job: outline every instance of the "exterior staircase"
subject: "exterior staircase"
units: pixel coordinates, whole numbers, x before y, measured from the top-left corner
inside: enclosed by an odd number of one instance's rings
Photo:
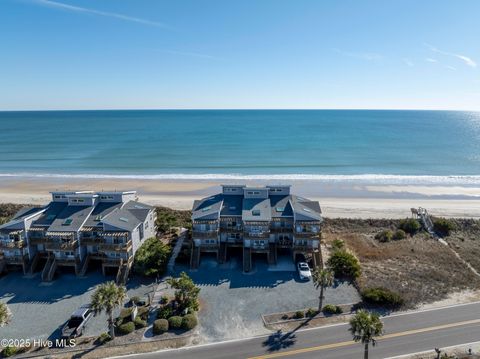
[[[85,276],[86,272],[87,272],[89,263],[91,258],[90,255],[91,254],[87,254],[84,259],[79,268],[77,275],[81,277]]]
[[[198,247],[194,245],[192,245],[192,252],[190,265],[191,269],[196,269],[199,267],[200,261],[200,247]]]
[[[47,260],[44,267],[42,271],[41,277],[44,282],[48,281],[50,270],[55,259],[53,258],[55,257],[50,256]]]
[[[128,279],[130,269],[133,263],[133,260],[128,259],[130,260],[124,261],[123,258],[118,269],[116,277],[116,284],[119,285],[125,285]]]
[[[38,252],[37,252],[31,260],[28,267],[27,272],[28,275],[33,275],[40,259],[40,256]]]
[[[188,233],[188,229],[182,228],[180,233],[177,239],[167,266],[169,272],[172,272],[174,269],[176,259],[179,254],[181,250]]]
[[[314,268],[321,267],[323,267],[323,263],[322,258],[321,251],[320,249],[315,251],[314,251],[312,256]]]
[[[252,262],[251,249],[252,248],[244,247],[243,252],[243,271],[245,272],[249,272],[252,268]]]

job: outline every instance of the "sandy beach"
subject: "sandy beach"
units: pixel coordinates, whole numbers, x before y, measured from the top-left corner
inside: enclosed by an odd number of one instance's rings
[[[324,216],[333,218],[338,217],[363,218],[403,218],[410,215],[410,208],[422,206],[428,209],[431,214],[439,216],[480,218],[480,187],[451,185],[414,185],[370,184],[300,180],[290,181],[293,193],[320,201]],[[49,202],[50,197],[49,192],[56,190],[137,190],[140,199],[148,204],[165,206],[176,209],[191,209],[193,200],[217,193],[220,189],[221,184],[229,181],[189,180],[118,179],[86,178],[20,177],[0,177],[0,202],[7,203],[44,204]],[[250,185],[264,185],[270,182],[266,180],[241,182]]]

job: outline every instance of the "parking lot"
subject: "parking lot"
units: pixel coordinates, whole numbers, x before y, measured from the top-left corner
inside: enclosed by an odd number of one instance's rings
[[[12,320],[9,325],[0,329],[2,338],[16,339],[39,338],[55,338],[59,336],[59,331],[69,318],[72,312],[82,305],[90,303],[90,298],[97,285],[105,281],[113,280],[113,277],[104,277],[100,272],[90,272],[83,278],[78,278],[73,274],[61,274],[51,283],[42,283],[38,272],[33,278],[24,277],[20,272],[12,272],[0,278],[0,301],[7,303],[12,312]],[[153,287],[147,282],[134,278],[129,280],[127,287],[129,297],[136,295],[143,296],[150,292]],[[106,316],[103,314],[93,318],[88,322],[85,335],[98,335],[107,330]]]
[[[233,258],[227,263],[218,265],[214,257],[203,256],[199,270],[191,271],[186,267],[177,266],[175,271],[185,270],[201,288],[200,297],[202,307],[199,314],[200,330],[201,337],[205,341],[215,341],[257,335],[270,332],[263,326],[261,315],[276,312],[290,311],[312,307],[317,309],[319,292],[315,288],[311,281],[300,281],[291,257],[279,257],[279,262],[277,266],[270,266],[260,258],[255,260],[254,270],[247,274],[242,274],[242,263],[241,258]],[[340,304],[357,302],[360,298],[355,288],[349,284],[339,283],[333,288],[327,289],[325,303]]]

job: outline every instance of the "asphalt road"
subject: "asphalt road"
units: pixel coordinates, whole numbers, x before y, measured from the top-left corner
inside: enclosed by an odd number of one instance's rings
[[[201,359],[240,358],[244,359],[277,358],[336,358],[341,359],[363,358],[363,346],[359,343],[354,343],[348,330],[348,323],[326,327],[293,331],[288,333],[275,333],[269,336],[256,337],[248,339],[216,343],[146,354],[134,355],[138,359],[164,359],[168,358],[183,359]],[[378,341],[377,346],[370,348],[370,358],[382,358],[455,345],[476,341],[480,340],[480,302],[471,304],[454,306],[424,311],[398,314],[383,318],[385,333]]]

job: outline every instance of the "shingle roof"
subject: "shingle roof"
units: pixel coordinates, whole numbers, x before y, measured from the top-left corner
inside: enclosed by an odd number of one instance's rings
[[[66,206],[64,210],[60,212],[49,227],[48,230],[50,232],[75,232],[79,230],[86,221],[88,217],[93,210],[95,206]]]
[[[242,219],[244,221],[270,221],[272,217],[271,218],[271,214],[270,199],[269,199],[243,198]]]
[[[123,205],[121,203],[101,202],[96,205],[96,206],[92,212],[88,219],[85,223],[84,226],[96,227],[103,225],[101,223],[101,219],[105,218],[106,216],[117,208],[119,208]]]
[[[192,213],[192,220],[214,220],[219,218],[219,214],[222,207],[224,196],[221,194],[219,194],[214,196],[203,199],[199,201],[195,201]]]

